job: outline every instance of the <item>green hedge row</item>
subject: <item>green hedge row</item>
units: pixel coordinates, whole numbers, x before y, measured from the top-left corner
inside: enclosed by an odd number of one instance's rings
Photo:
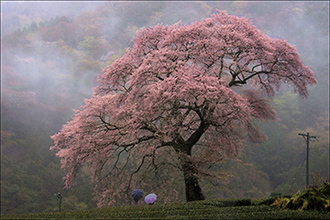
[[[57,213],[43,213],[16,215],[2,215],[0,219],[330,219],[328,214],[316,211],[305,211],[287,210],[276,207],[272,207],[263,203],[267,203],[268,199],[257,200],[245,199],[223,199],[221,200],[210,200],[182,203],[171,203],[150,205],[128,206],[103,208],[99,208],[90,210],[77,211]]]

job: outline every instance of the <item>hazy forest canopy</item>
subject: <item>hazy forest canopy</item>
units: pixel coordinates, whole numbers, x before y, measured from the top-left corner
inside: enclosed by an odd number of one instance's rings
[[[50,136],[59,131],[74,115],[73,109],[77,109],[91,96],[97,75],[101,73],[102,69],[124,54],[126,48],[132,46],[131,38],[136,35],[136,31],[160,23],[171,25],[180,21],[186,24],[206,18],[217,9],[224,10],[233,15],[250,18],[253,24],[272,38],[284,38],[298,50],[305,65],[310,65],[319,83],[309,88],[310,94],[308,99],[300,99],[290,88],[284,87],[272,100],[272,104],[276,109],[280,120],[259,125],[268,137],[268,141],[260,143],[247,143],[237,161],[226,161],[219,167],[214,167],[221,172],[226,172],[232,176],[222,182],[203,181],[202,184],[206,198],[246,197],[250,198],[267,197],[273,192],[292,194],[304,187],[305,181],[306,144],[304,139],[297,134],[309,132],[318,137],[310,145],[310,168],[311,178],[314,183],[328,178],[329,116],[329,56],[328,52],[329,3],[323,2],[147,2],[2,2],[1,7],[1,183],[1,214],[58,211],[58,200],[53,193],[61,192],[63,196],[62,210],[75,210],[96,207],[96,202],[92,199],[93,188],[88,167],[83,167],[79,172],[76,186],[67,191],[63,189],[63,178],[65,174],[60,167],[60,161],[49,148],[53,144]],[[179,196],[171,201],[182,201],[183,186],[175,184]]]

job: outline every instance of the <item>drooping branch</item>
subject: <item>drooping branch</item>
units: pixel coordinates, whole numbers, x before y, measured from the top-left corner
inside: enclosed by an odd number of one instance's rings
[[[138,173],[144,164],[145,160],[146,157],[150,157],[154,156],[151,154],[147,154],[149,155],[145,155],[143,156],[141,161],[137,168],[132,172],[130,176],[128,181],[127,188],[126,192],[128,192],[130,188],[132,179],[133,179],[133,176]]]

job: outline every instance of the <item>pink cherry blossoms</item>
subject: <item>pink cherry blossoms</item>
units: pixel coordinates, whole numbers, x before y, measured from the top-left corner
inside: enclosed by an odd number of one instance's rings
[[[181,172],[186,186],[186,195],[187,201],[204,199],[197,179],[210,174],[207,168],[210,164],[219,163],[224,157],[236,157],[246,136],[259,141],[263,136],[253,122],[257,119],[276,119],[276,113],[270,106],[268,101],[259,90],[270,96],[284,83],[289,83],[303,98],[308,95],[307,86],[317,83],[309,67],[304,66],[295,48],[282,39],[272,39],[259,30],[246,19],[230,15],[220,10],[211,17],[188,25],[177,24],[170,26],[159,25],[142,29],[134,40],[134,47],[127,50],[126,54],[107,67],[99,77],[99,83],[92,96],[70,122],[57,134],[53,136],[54,146],[52,147],[62,159],[62,168],[68,170],[66,181],[67,188],[73,183],[80,165],[88,164],[91,169],[99,206],[106,206],[130,201],[130,193],[133,188],[157,187],[157,195],[170,194],[165,185],[172,183],[176,173]],[[250,89],[244,91],[242,85]]]

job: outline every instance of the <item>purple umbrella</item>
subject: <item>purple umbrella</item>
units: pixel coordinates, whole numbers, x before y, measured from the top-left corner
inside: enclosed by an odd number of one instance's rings
[[[145,201],[146,203],[151,205],[154,204],[155,200],[156,202],[157,196],[157,195],[153,193],[150,194],[145,197]]]
[[[143,191],[139,189],[134,189],[136,190],[133,190],[132,194],[131,194],[134,200],[134,204],[136,205],[139,200],[143,197],[144,193]]]

